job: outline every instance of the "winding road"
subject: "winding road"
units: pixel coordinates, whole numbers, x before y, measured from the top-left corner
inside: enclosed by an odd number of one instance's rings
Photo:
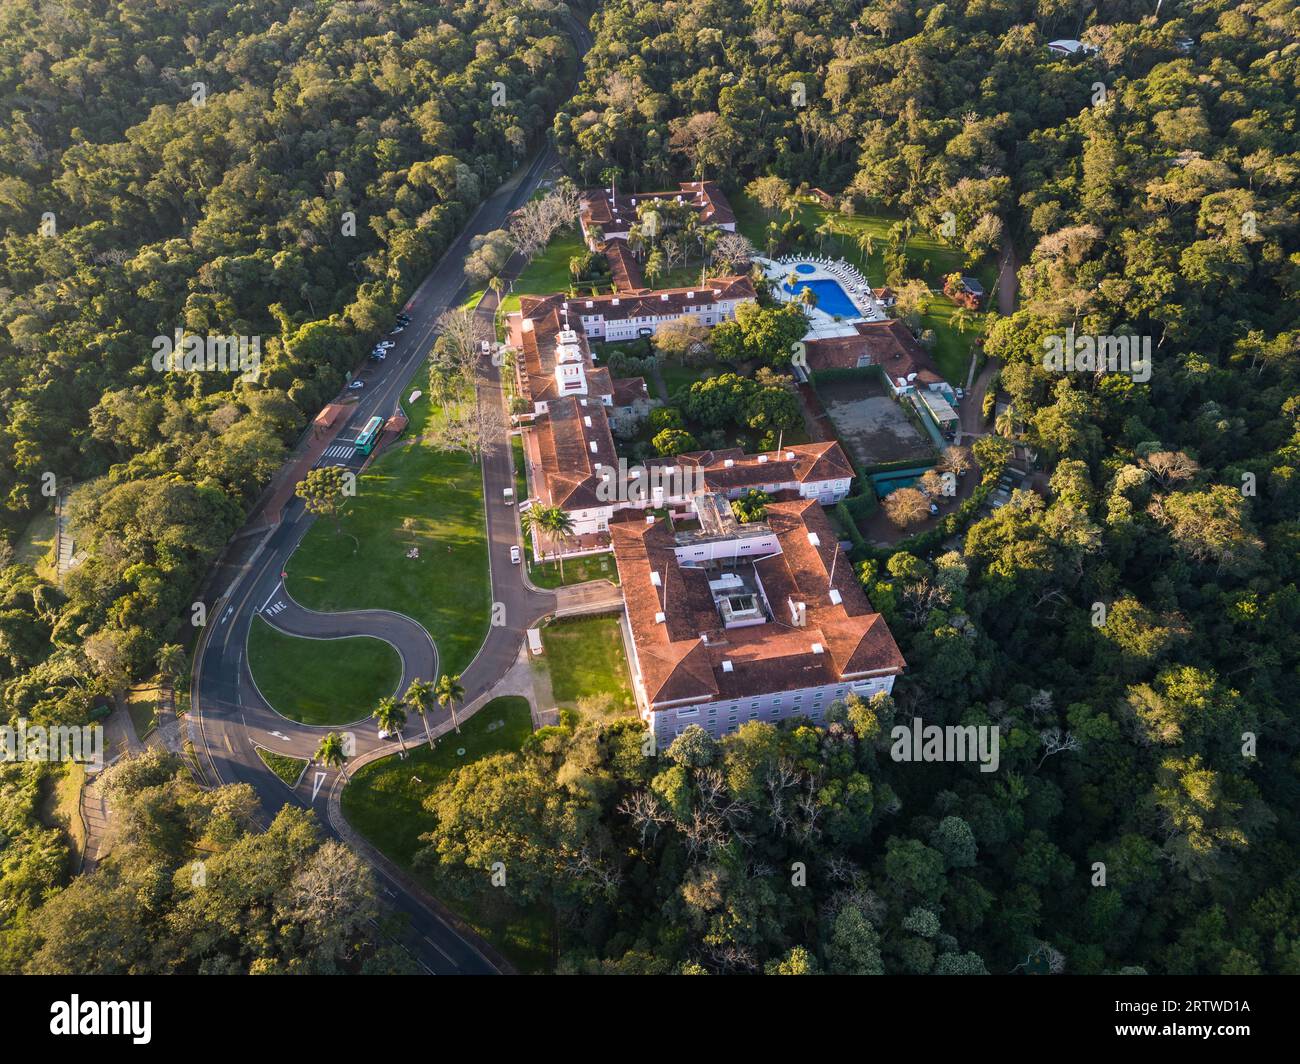
[[[337,815],[338,794],[344,783],[333,770],[313,763],[292,791],[258,757],[256,747],[310,760],[327,730],[346,732],[353,752],[352,763],[396,751],[392,742],[379,739],[373,721],[334,729],[296,723],[277,714],[260,694],[249,670],[246,646],[255,616],[295,637],[326,639],[363,635],[383,639],[398,649],[404,668],[399,692],[414,678],[437,678],[437,648],[425,629],[408,616],[383,610],[317,613],[293,601],[283,583],[287,562],[315,520],[296,497],[278,515],[254,512],[246,527],[270,523],[259,545],[217,595],[196,650],[192,690],[193,737],[201,766],[212,784],[247,783],[255,790],[268,820],[288,803],[315,809],[326,832],[355,844],[357,840]],[[538,151],[514,178],[486,200],[404,308],[411,320],[383,362],[368,363],[358,376],[365,382],[346,422],[316,463],[360,470],[365,458],[353,454],[352,442],[370,417],[396,414],[434,342],[439,316],[468,299],[462,267],[473,236],[503,227],[509,214],[528,200],[559,161],[549,144]],[[515,483],[510,440],[504,435],[483,449],[482,470],[494,612],[505,622],[492,625],[478,654],[461,676],[470,713],[519,657],[526,630],[556,610],[556,595],[531,588],[509,554],[519,535],[516,510],[502,504],[503,489]],[[503,970],[502,960],[383,859],[363,846],[360,851],[373,865],[385,903],[408,917],[400,943],[430,974],[490,974]],[[504,404],[499,369],[485,359],[479,370],[478,402]],[[585,25],[572,21],[573,35],[584,55],[593,42]],[[492,323],[497,298],[490,292],[477,311]],[[447,715],[440,710],[430,715],[430,727],[443,726]]]

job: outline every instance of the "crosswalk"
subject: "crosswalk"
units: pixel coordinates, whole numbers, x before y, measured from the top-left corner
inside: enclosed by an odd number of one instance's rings
[[[352,440],[332,445],[323,452],[323,457],[329,459],[347,458],[353,453],[353,445]]]

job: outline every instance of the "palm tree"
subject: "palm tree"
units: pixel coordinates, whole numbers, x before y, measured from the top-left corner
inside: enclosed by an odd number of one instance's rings
[[[177,686],[185,672],[186,661],[184,648],[176,644],[165,644],[158,649],[155,661],[163,678],[170,681],[173,686]]]
[[[432,707],[434,699],[434,685],[430,682],[416,678],[411,681],[403,698],[404,702],[416,710],[420,717],[430,748],[435,744],[429,728],[427,714]]]
[[[315,752],[315,760],[328,767],[338,768],[342,774],[346,775],[345,769],[347,758],[342,737],[337,732],[331,732],[322,738]]]
[[[816,293],[809,287],[805,286],[799,294],[799,300],[808,311],[816,307],[818,300]]]
[[[858,235],[857,242],[862,262],[865,267],[867,261],[874,252],[874,238],[870,231],[864,230]]]
[[[1009,403],[1002,411],[997,414],[994,424],[995,434],[1009,439],[1015,435],[1016,420],[1013,406]]]
[[[456,733],[460,732],[459,724],[456,717],[455,706],[457,702],[463,702],[465,695],[464,689],[460,683],[461,676],[458,674],[454,676],[444,674],[439,677],[436,692],[436,697],[439,705],[449,710]]]
[[[372,716],[383,730],[398,737],[403,757],[405,754],[405,745],[401,730],[405,725],[407,718],[405,711],[396,699],[390,696],[383,699],[379,702]]]
[[[528,539],[534,531],[541,533],[546,530],[540,516],[546,511],[544,507],[533,506],[521,512],[519,516],[522,534]]]
[[[827,236],[832,236],[836,234],[836,229],[833,218],[828,217],[818,226],[815,231],[819,239],[819,252],[824,253],[825,240]]]
[[[545,509],[542,518],[544,531],[557,543],[556,555],[559,561],[560,575],[563,583],[564,573],[563,551],[559,548],[573,533],[573,522],[568,513],[558,506],[552,506]]]

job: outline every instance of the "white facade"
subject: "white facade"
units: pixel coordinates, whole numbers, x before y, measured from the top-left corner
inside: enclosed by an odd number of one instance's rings
[[[701,289],[696,293],[701,300],[700,305],[681,308],[669,299],[661,298],[661,302],[669,304],[661,314],[641,314],[630,317],[621,317],[614,313],[606,314],[606,308],[611,312],[622,305],[623,298],[642,301],[643,297],[620,297],[599,301],[593,299],[573,301],[569,306],[578,312],[585,333],[588,338],[616,342],[653,335],[662,324],[688,318],[696,325],[710,327],[734,318],[736,307],[743,302],[753,302],[749,299],[718,300],[706,302],[710,295],[709,289]]]
[[[804,716],[817,723],[823,723],[826,708],[853,693],[866,700],[882,691],[891,693],[896,676],[892,674],[872,676],[817,687],[757,695],[752,697],[712,702],[704,702],[651,710],[645,706],[639,673],[633,677],[641,705],[641,715],[655,736],[657,745],[665,746],[690,725],[697,724],[716,737],[735,731],[743,724],[753,720],[772,722]]]
[[[614,501],[599,507],[565,510],[573,523],[574,535],[580,535],[608,531],[610,521],[616,512],[629,509],[647,510],[667,506],[686,512],[694,512],[694,495],[665,494],[660,485],[648,491],[645,499]],[[851,478],[839,478],[829,480],[801,482],[795,481],[755,485],[770,494],[783,490],[796,490],[801,497],[815,499],[824,506],[835,505],[849,495]],[[748,490],[749,486],[730,490],[724,493],[730,498],[738,498]],[[752,547],[754,557],[761,553],[757,547]],[[679,550],[679,560],[693,561],[697,558],[681,558]],[[546,404],[537,404],[542,409]]]

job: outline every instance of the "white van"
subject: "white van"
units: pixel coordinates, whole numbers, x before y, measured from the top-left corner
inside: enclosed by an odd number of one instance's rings
[[[503,498],[505,505],[509,506],[514,504],[515,498],[513,488],[506,487],[508,488],[503,489]]]

